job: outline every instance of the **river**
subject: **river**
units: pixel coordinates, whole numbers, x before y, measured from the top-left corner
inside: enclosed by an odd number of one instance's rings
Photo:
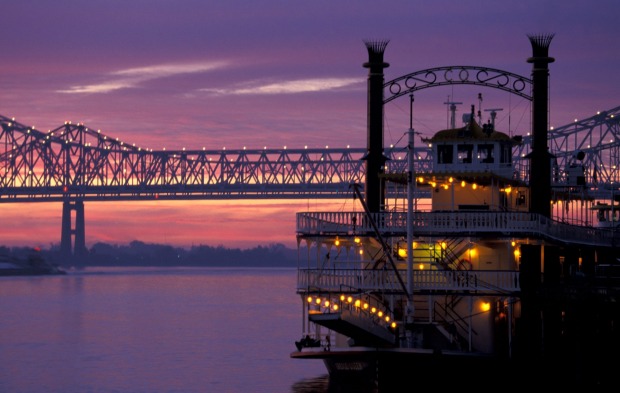
[[[219,392],[320,393],[331,390],[322,361],[293,359],[289,357],[302,333],[301,299],[295,292],[296,270],[289,268],[184,268],[91,267],[62,276],[0,277],[0,392],[21,393],[102,393]]]

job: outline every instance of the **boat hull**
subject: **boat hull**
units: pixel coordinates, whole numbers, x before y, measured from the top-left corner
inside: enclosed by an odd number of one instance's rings
[[[388,387],[397,382],[402,383],[403,376],[412,375],[423,376],[427,378],[445,378],[447,372],[450,376],[449,380],[442,381],[442,386],[452,386],[451,382],[458,383],[460,387],[466,381],[476,375],[502,375],[511,364],[507,359],[481,354],[446,351],[436,351],[425,349],[386,348],[369,348],[356,348],[326,351],[314,350],[295,352],[291,354],[291,358],[310,359],[319,359],[323,361],[332,381],[343,382],[348,385],[352,383]]]
[[[555,388],[608,386],[609,381],[587,371],[572,360],[523,358],[519,359],[476,353],[422,349],[392,348],[368,348],[359,348],[327,350],[306,350],[291,353],[291,358],[308,359],[319,359],[323,361],[329,374],[331,384],[350,387],[355,386],[361,391],[397,391],[402,387],[403,381],[422,380],[431,381],[444,388],[481,387],[485,388],[503,386],[526,388],[534,386]]]
[[[34,267],[15,267],[13,268],[0,268],[0,276],[28,276],[51,275],[63,275],[67,273],[65,271],[58,268],[52,267],[44,267],[38,268]]]

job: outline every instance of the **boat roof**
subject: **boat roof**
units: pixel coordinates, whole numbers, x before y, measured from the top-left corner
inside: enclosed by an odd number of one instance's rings
[[[509,142],[512,144],[519,144],[519,138],[512,138],[505,133],[495,130],[493,126],[489,123],[483,128],[472,118],[465,126],[458,128],[439,130],[433,137],[424,139],[422,140],[428,143],[449,142],[474,141],[505,142]]]
[[[473,113],[473,107],[472,112],[467,123],[463,127],[455,128],[450,128],[438,131],[430,138],[423,138],[423,142],[429,142],[433,143],[442,142],[476,141],[503,142],[509,142],[513,144],[519,144],[521,139],[520,137],[511,138],[508,134],[495,130],[495,126],[491,123],[485,124],[483,128],[476,122],[476,118]]]

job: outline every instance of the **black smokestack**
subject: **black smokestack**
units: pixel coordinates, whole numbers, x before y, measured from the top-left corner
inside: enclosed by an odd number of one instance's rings
[[[366,41],[365,44],[368,51],[369,61],[362,66],[369,69],[367,89],[368,93],[367,102],[367,142],[366,169],[365,190],[366,204],[371,212],[378,212],[383,208],[384,202],[384,191],[381,185],[380,175],[384,169],[385,161],[383,151],[384,144],[383,125],[383,99],[384,69],[390,66],[383,61],[383,55],[386,47],[389,41]]]
[[[530,212],[537,213],[550,218],[551,212],[550,202],[551,196],[551,156],[548,150],[548,109],[549,69],[548,64],[556,60],[548,55],[550,43],[554,35],[528,35],[534,55],[526,61],[533,64],[532,75],[532,133],[533,137],[532,150],[529,156],[530,160],[530,177],[531,195]]]

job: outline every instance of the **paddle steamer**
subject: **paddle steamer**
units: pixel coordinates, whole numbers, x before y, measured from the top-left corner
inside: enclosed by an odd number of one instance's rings
[[[532,153],[531,167],[547,161],[531,171],[527,182],[515,168],[513,153],[523,139],[496,130],[493,123],[478,124],[473,106],[463,125],[442,130],[420,141],[431,149],[432,169],[416,173],[413,154],[409,154],[406,173],[390,173],[372,168],[371,156],[367,164],[365,196],[359,184],[350,186],[361,207],[357,211],[297,212],[297,239],[301,249],[296,292],[302,299],[303,337],[310,338],[311,346],[301,339],[291,357],[301,359],[322,359],[333,380],[366,381],[383,386],[419,378],[432,378],[442,386],[472,386],[479,379],[508,386],[539,384],[551,386],[599,385],[609,383],[619,362],[614,359],[620,346],[618,326],[620,275],[615,274],[618,263],[618,235],[613,226],[596,226],[591,223],[568,223],[557,218],[555,209],[580,209],[594,217],[596,210],[618,202],[611,200],[602,201],[588,195],[586,173],[581,165],[569,168],[560,176],[553,176],[553,152]],[[383,199],[390,187],[400,188],[402,199]],[[408,148],[412,153],[416,134],[410,126]],[[421,203],[418,196],[424,194],[430,203]],[[373,187],[372,179],[379,179],[380,188]],[[369,136],[369,156],[373,147]]]

